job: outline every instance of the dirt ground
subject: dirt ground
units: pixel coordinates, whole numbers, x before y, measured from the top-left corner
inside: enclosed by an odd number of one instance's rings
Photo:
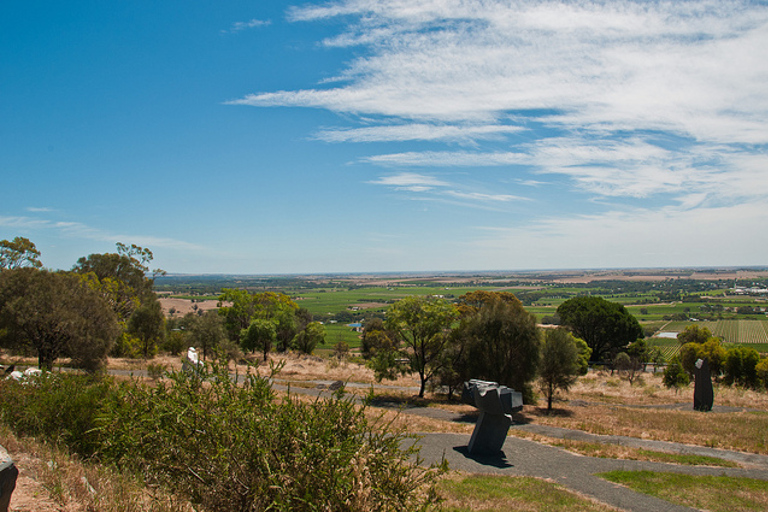
[[[63,512],[69,510],[58,505],[52,500],[48,491],[37,479],[34,468],[46,463],[30,453],[14,453],[14,462],[19,471],[19,475],[16,484],[16,488],[12,494],[9,512]]]
[[[205,300],[193,302],[187,299],[169,298],[160,297],[159,301],[163,309],[164,314],[169,317],[172,309],[175,311],[173,316],[182,317],[189,313],[192,313],[196,311],[195,307],[200,310],[205,311],[213,310],[218,308],[218,301],[214,300]]]

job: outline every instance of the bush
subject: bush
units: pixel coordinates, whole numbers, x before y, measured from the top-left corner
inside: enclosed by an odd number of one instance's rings
[[[236,384],[223,364],[205,365],[197,374],[171,373],[168,380],[149,386],[136,382],[115,383],[111,380],[67,374],[45,375],[26,384],[9,381],[0,382],[0,418],[21,434],[37,436],[66,445],[73,451],[134,472],[150,484],[160,484],[200,505],[200,510],[221,511],[297,510],[358,511],[424,510],[436,500],[433,488],[439,469],[426,469],[412,463],[417,451],[401,432],[365,417],[365,410],[340,394],[306,403],[291,395],[277,399],[267,378],[248,372],[242,385]]]
[[[0,419],[12,428],[17,435],[40,437],[56,444],[65,445],[75,452],[85,456],[91,456],[99,450],[101,443],[96,427],[102,400],[108,400],[115,391],[111,378],[63,373],[45,373],[36,377],[29,377],[20,382],[11,379],[0,381]]]
[[[683,367],[679,357],[675,356],[664,370],[663,379],[664,385],[668,388],[678,388],[686,386],[690,383],[690,377]]]
[[[724,371],[725,375],[724,382],[729,385],[735,384],[747,387],[756,388],[758,385],[758,376],[756,371],[756,367],[760,360],[759,354],[755,349],[742,346],[738,346],[729,349],[726,354]]]
[[[768,388],[768,358],[762,358],[755,368],[755,371],[759,380],[763,387]]]

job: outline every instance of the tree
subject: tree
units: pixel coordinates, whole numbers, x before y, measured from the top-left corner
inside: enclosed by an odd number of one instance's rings
[[[579,354],[579,375],[587,375],[589,368],[589,362],[592,351],[589,347],[585,341],[580,338],[574,338]]]
[[[695,364],[698,359],[707,359],[709,364],[710,372],[711,376],[716,378],[720,376],[726,357],[726,351],[722,346],[719,338],[711,337],[704,343],[690,342],[683,345],[680,350],[680,361],[685,371],[692,377],[695,372]]]
[[[758,386],[758,376],[756,368],[760,360],[759,353],[752,347],[737,346],[729,349],[726,354],[724,369],[725,377],[724,382],[729,385],[736,384],[746,387],[755,388]]]
[[[768,388],[768,358],[762,358],[755,368],[755,372],[757,376],[759,384],[760,382],[764,388]]]
[[[91,287],[99,291],[109,303],[121,322],[127,322],[132,313],[146,300],[154,300],[153,288],[155,275],[165,273],[159,269],[154,270],[152,279],[147,276],[150,271],[148,265],[153,258],[151,250],[134,245],[129,247],[121,243],[117,243],[117,253],[92,254],[87,257],[81,257],[74,266],[72,270],[77,273],[86,276]]]
[[[0,272],[0,328],[7,330],[2,339],[3,345],[13,348],[30,348],[36,352],[40,369],[50,370],[59,357],[70,357],[74,365],[90,371],[96,370],[102,365],[118,331],[118,325],[114,314],[99,294],[84,284],[80,277],[69,273],[51,272],[29,268],[18,268]]]
[[[224,327],[222,319],[215,311],[208,311],[202,315],[194,318],[189,328],[189,336],[193,346],[202,350],[204,361],[227,336]]]
[[[240,341],[242,349],[246,351],[252,352],[259,349],[263,352],[263,360],[267,361],[268,354],[276,340],[276,325],[274,321],[266,319],[257,318],[252,320],[248,328],[243,331],[240,336]]]
[[[42,268],[42,263],[38,260],[41,254],[33,242],[23,237],[15,237],[12,241],[4,240],[0,241],[0,270],[6,269],[10,270],[27,267],[34,268]]]
[[[311,354],[317,345],[321,345],[325,343],[325,328],[320,322],[310,322],[304,329],[297,334],[293,341],[294,348],[305,354]]]
[[[575,340],[570,333],[563,329],[546,330],[541,352],[541,360],[539,365],[540,381],[540,388],[547,400],[547,410],[551,411],[553,398],[558,390],[567,391],[576,381],[580,372],[579,351]]]
[[[141,343],[141,353],[144,358],[148,359],[156,354],[158,343],[163,340],[165,333],[165,319],[160,302],[152,295],[153,300],[147,300],[134,311],[128,321],[127,331],[138,338]]]
[[[592,361],[604,360],[623,347],[643,336],[643,331],[637,320],[620,304],[611,302],[599,297],[583,296],[567,300],[558,307],[557,312],[561,319],[562,324],[569,327],[577,337],[584,339],[592,350]]]
[[[512,304],[522,304],[513,293],[505,292],[492,292],[481,290],[477,290],[463,295],[457,300],[457,306],[462,317],[467,317],[474,314],[485,305],[501,301]]]
[[[680,359],[676,354],[664,370],[663,381],[666,388],[678,388],[686,386],[690,383],[690,377],[681,364]]]
[[[479,308],[465,316],[456,330],[453,340],[464,348],[452,347],[452,352],[462,354],[453,363],[461,380],[467,380],[471,378],[490,380],[523,392],[525,403],[531,403],[534,397],[531,382],[536,376],[540,353],[540,334],[536,324],[535,316],[527,312],[520,301],[510,299],[509,294],[496,296],[492,295],[487,296]]]
[[[684,330],[678,333],[677,338],[681,346],[687,343],[696,343],[703,344],[712,338],[712,332],[706,327],[701,327],[695,324],[692,324],[687,326]]]
[[[297,315],[306,318],[306,314],[299,311],[299,307],[284,293],[267,292],[252,294],[245,290],[235,289],[223,289],[219,299],[219,314],[223,317],[225,326],[230,339],[239,343],[241,333],[248,328],[254,318],[268,319],[275,321],[278,350],[283,351],[287,350],[298,331],[298,324]]]
[[[450,328],[457,315],[456,306],[444,300],[432,297],[409,296],[395,303],[389,308],[385,324],[387,328],[396,334],[397,340],[405,344],[399,355],[409,360],[411,370],[419,374],[420,381],[419,397],[423,397],[427,384],[439,368],[442,362],[440,356],[447,342]],[[388,357],[389,363],[398,358]]]
[[[395,344],[393,339],[395,335],[386,330],[383,320],[377,317],[373,317],[365,321],[361,347],[361,353],[364,359],[368,360],[375,356],[378,352],[385,351],[390,351],[394,349]]]

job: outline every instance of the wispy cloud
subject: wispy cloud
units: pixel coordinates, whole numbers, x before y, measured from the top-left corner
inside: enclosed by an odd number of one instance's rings
[[[156,248],[160,247],[181,250],[201,251],[206,249],[198,245],[170,238],[131,234],[116,234],[78,222],[47,219],[22,216],[0,216],[0,226],[18,229],[28,230],[49,231],[66,238],[75,238],[107,242],[113,242],[134,243],[142,246]]]
[[[317,139],[329,142],[339,142],[428,141],[463,142],[467,143],[477,140],[501,140],[504,135],[520,132],[524,129],[518,126],[502,125],[469,125],[463,126],[414,123],[410,124],[377,126],[348,129],[326,129],[319,131],[316,135]]]
[[[478,190],[484,167],[506,169],[509,183],[538,185],[547,175],[570,187],[570,200],[627,198],[647,201],[648,209],[640,215],[654,230],[666,229],[671,218],[705,228],[712,213],[744,215],[739,224],[749,230],[763,229],[758,203],[768,196],[768,61],[768,3],[745,0],[692,0],[681,2],[546,0],[341,0],[289,10],[289,21],[308,23],[337,18],[341,30],[321,42],[328,47],[354,47],[356,58],[330,80],[308,89],[258,92],[233,101],[233,105],[315,107],[342,114],[349,126],[319,129],[314,138],[335,143],[381,142],[406,146],[386,153],[381,150],[358,159],[358,163],[406,169],[465,169],[475,185],[461,185],[458,178],[448,185],[414,184],[401,186],[401,190],[448,199],[450,189],[472,204],[471,194],[497,196],[494,182],[486,181],[487,190]],[[626,229],[643,231],[630,212],[604,206],[601,218],[610,218]],[[574,226],[572,217],[552,222],[576,228],[611,231],[592,218]],[[454,144],[470,147],[456,152]]]
[[[764,265],[763,255],[768,249],[768,241],[751,231],[737,228],[746,219],[754,219],[763,224],[768,222],[768,200],[757,200],[730,206],[691,209],[671,207],[658,209],[638,208],[623,210],[609,210],[598,215],[580,215],[567,218],[545,217],[528,225],[511,227],[486,226],[476,228],[477,237],[472,246],[474,254],[489,261],[497,260],[502,254],[515,255],[508,259],[510,268],[562,268],[562,250],[567,247],[569,265],[574,268],[617,267],[647,267],[652,260],[655,266],[679,266],[682,259],[692,266],[731,265]],[[727,240],[727,243],[714,243],[718,240]],[[526,251],[518,251],[518,247],[525,247]]]
[[[27,207],[25,210],[31,213],[41,213],[52,212],[55,210],[54,209],[47,207]]]
[[[384,165],[397,166],[420,166],[441,167],[464,166],[492,166],[530,163],[531,159],[528,155],[520,153],[446,152],[439,152],[423,151],[370,156],[363,158],[362,161]]]
[[[398,174],[381,177],[377,180],[368,183],[393,187],[398,190],[405,190],[417,192],[422,192],[449,186],[449,183],[439,180],[435,177],[412,173],[402,173]]]
[[[433,176],[407,172],[384,176],[369,182],[370,184],[387,186],[396,191],[402,191],[416,194],[418,198],[423,199],[441,200],[454,203],[458,200],[465,206],[486,208],[492,203],[504,203],[514,201],[526,201],[530,199],[517,195],[481,192],[469,190],[467,186],[439,179]]]
[[[271,24],[271,21],[267,20],[252,19],[245,22],[236,22],[232,24],[230,28],[226,30],[222,30],[223,33],[236,33],[244,30],[261,27],[267,26]]]

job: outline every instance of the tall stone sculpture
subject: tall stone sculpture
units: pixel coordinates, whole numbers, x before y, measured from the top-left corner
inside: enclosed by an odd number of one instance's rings
[[[468,453],[475,455],[494,455],[501,452],[509,427],[512,423],[511,414],[522,410],[523,403],[522,394],[498,383],[473,379],[464,383],[462,398],[463,402],[477,407],[481,412],[468,446]]]
[[[695,364],[695,369],[694,406],[694,410],[701,411],[711,411],[713,406],[714,396],[710,371],[707,359],[698,359]]]

